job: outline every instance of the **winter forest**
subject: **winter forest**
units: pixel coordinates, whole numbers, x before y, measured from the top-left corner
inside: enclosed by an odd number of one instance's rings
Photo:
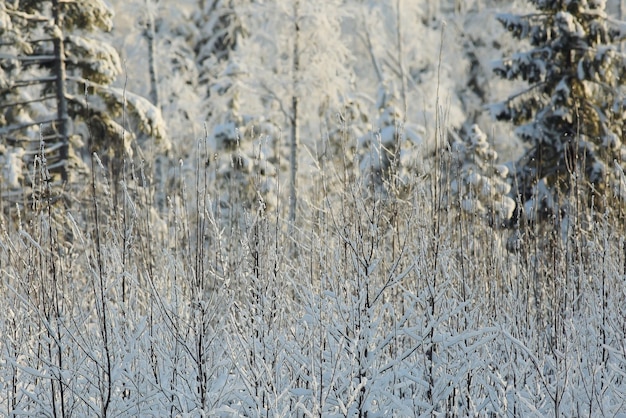
[[[0,416],[97,417],[626,417],[626,0],[0,0]]]

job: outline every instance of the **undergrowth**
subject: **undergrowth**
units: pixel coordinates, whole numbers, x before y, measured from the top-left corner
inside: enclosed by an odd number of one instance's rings
[[[0,323],[0,415],[7,416],[441,416],[613,416],[626,410],[626,266],[624,234],[608,211],[581,227],[545,229],[565,231],[565,236],[520,227],[517,252],[505,250],[510,231],[490,228],[488,220],[460,211],[460,203],[448,197],[450,164],[441,155],[432,173],[413,177],[409,193],[368,194],[358,178],[347,176],[341,190],[327,188],[336,172],[326,170],[313,180],[317,186],[301,207],[298,225],[288,225],[282,204],[265,212],[233,200],[225,211],[218,190],[212,187],[210,167],[197,168],[194,181],[186,182],[181,166],[179,186],[170,190],[162,209],[157,208],[155,195],[138,170],[125,170],[114,185],[95,156],[90,184],[71,201],[53,202],[43,189],[36,200],[2,219],[0,245],[0,295],[3,312]],[[45,163],[34,168],[46,188]]]

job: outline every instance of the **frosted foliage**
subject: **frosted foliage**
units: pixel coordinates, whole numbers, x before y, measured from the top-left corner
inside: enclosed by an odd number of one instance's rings
[[[276,126],[260,117],[242,116],[234,108],[225,117],[225,121],[215,126],[211,135],[209,145],[217,158],[209,164],[216,164],[217,188],[224,191],[220,196],[219,205],[224,210],[223,219],[231,219],[233,208],[240,209],[244,208],[261,213],[276,208],[278,203],[278,187],[277,180],[278,170],[275,164],[275,142],[280,134]]]
[[[337,172],[337,176],[330,175],[326,177],[326,181],[346,181],[345,177],[354,178],[358,171],[358,145],[359,139],[363,138],[369,127],[369,118],[363,107],[363,103],[356,99],[348,99],[340,109],[332,108],[327,111],[322,129],[323,134],[322,140],[317,143],[316,150],[316,156],[320,165],[325,168],[327,163],[331,161],[331,167]]]
[[[2,173],[0,179],[0,184],[9,189],[16,189],[21,187],[21,182],[23,179],[23,174],[24,164],[22,159],[24,155],[24,150],[20,148],[11,148],[13,147],[3,148],[0,144],[0,167],[2,167]]]
[[[452,143],[453,155],[456,166],[452,171],[451,189],[453,196],[461,202],[461,208],[471,214],[485,217],[495,225],[499,226],[511,219],[515,206],[515,201],[508,196],[511,188],[507,181],[508,169],[505,165],[497,165],[497,154],[488,141],[487,135],[481,131],[477,125],[472,125],[462,139],[458,138]]]
[[[530,221],[536,221],[540,220],[542,215],[546,213],[554,213],[559,210],[557,203],[549,185],[547,184],[545,179],[540,179],[532,189],[532,197],[526,200],[524,204],[524,212]]]
[[[387,193],[391,189],[397,188],[401,189],[409,185],[411,176],[422,173],[424,169],[424,159],[427,154],[426,143],[424,139],[424,129],[420,126],[402,122],[402,113],[397,106],[393,98],[388,98],[382,105],[378,122],[379,129],[368,133],[358,139],[357,146],[360,173],[364,180],[366,187],[379,193]]]
[[[0,6],[0,33],[3,33],[12,29],[12,25],[10,17],[7,13],[4,4],[3,4],[1,5]]]
[[[194,14],[198,9],[198,1],[171,2],[152,0],[115,0],[111,2],[115,10],[115,27],[113,31],[113,43],[123,59],[126,78],[119,77],[116,87],[126,86],[128,90],[151,100],[157,99],[164,120],[168,128],[172,149],[172,155],[190,155],[195,151],[196,141],[203,129],[210,103],[203,103],[207,81],[206,75],[202,75],[196,63],[196,45],[201,35],[194,21]],[[154,47],[151,61],[149,44],[151,41]],[[177,164],[173,163],[170,168],[174,171]],[[152,74],[155,78],[155,85],[152,84]],[[209,8],[209,2],[205,2]]]
[[[161,151],[167,151],[171,146],[167,132],[167,128],[159,109],[157,108],[145,98],[133,93],[118,88],[99,86],[99,93],[103,95],[107,101],[118,106],[125,104],[131,113],[137,120],[140,131],[155,139],[158,146]]]
[[[77,28],[85,30],[90,32],[100,30],[107,32],[111,31],[113,24],[113,13],[105,1],[101,0],[76,0],[78,1],[65,3],[67,9],[65,10],[64,23],[68,29],[72,30]]]
[[[73,35],[69,35],[65,37],[66,45],[66,52],[67,60],[82,69],[82,77],[95,83],[104,84],[110,84],[114,82],[118,75],[122,73],[122,66],[120,58],[116,50],[110,45],[99,40],[82,36]]]
[[[352,53],[346,46],[344,37],[337,37],[342,32],[341,25],[347,13],[340,0],[333,0],[320,2],[300,1],[297,12],[292,1],[276,0],[263,3],[253,3],[247,7],[241,7],[245,27],[256,27],[249,37],[243,38],[233,54],[233,60],[249,71],[252,76],[241,78],[242,88],[250,100],[242,101],[247,107],[241,111],[255,114],[262,112],[271,120],[284,120],[289,124],[289,111],[293,96],[299,99],[298,123],[301,129],[309,129],[313,132],[318,132],[319,112],[329,108],[338,108],[341,104],[341,96],[350,90]],[[296,38],[300,40],[297,60],[294,56]],[[295,35],[294,19],[298,19],[299,36]],[[313,138],[303,135],[301,139],[309,144]],[[292,72],[295,61],[299,62],[297,73]],[[255,107],[260,99],[262,107]]]
[[[570,195],[574,182],[581,184],[574,176],[582,174],[592,189],[577,193],[591,205],[604,206],[598,195],[611,196],[609,185],[617,181],[610,167],[614,161],[622,161],[623,145],[620,139],[624,132],[623,95],[622,79],[626,73],[626,60],[617,47],[623,23],[607,17],[604,12],[605,2],[573,1],[534,1],[535,5],[543,12],[521,15],[501,14],[498,18],[514,37],[529,42],[531,47],[527,51],[514,53],[494,64],[494,72],[502,78],[523,80],[528,85],[504,101],[491,106],[491,112],[497,119],[511,122],[517,126],[516,134],[529,145],[525,154],[517,163],[516,195],[520,196],[531,220],[547,219],[556,214],[564,216],[571,207],[563,198]]]
[[[396,93],[402,91],[401,64],[407,78],[406,101],[406,117],[409,122],[424,124],[423,117],[427,118],[429,123],[434,120],[437,92],[444,93],[439,97],[446,100],[446,120],[450,125],[457,126],[463,123],[466,117],[460,97],[460,92],[467,88],[466,84],[468,67],[459,43],[452,40],[450,26],[457,26],[456,17],[454,24],[442,27],[443,19],[439,16],[431,21],[427,20],[427,14],[433,8],[438,8],[438,2],[404,1],[370,1],[364,11],[355,11],[354,16],[359,19],[355,31],[361,34],[366,28],[369,32],[372,44],[370,49],[365,40],[358,42],[355,48],[364,48],[355,64],[358,75],[372,73],[368,80],[357,77],[356,83],[359,91],[368,92],[374,97],[380,91],[379,86],[383,84],[396,83]],[[397,27],[399,23],[401,32],[403,59],[402,63],[398,62],[397,40]],[[404,102],[401,95],[395,94],[398,106],[404,111]],[[380,73],[373,70],[372,56],[377,59]],[[442,41],[444,46],[441,52],[441,66],[438,63]],[[379,84],[373,84],[370,79],[376,79]],[[380,109],[380,104],[376,103],[376,109]]]
[[[55,190],[64,193],[74,187],[85,172],[86,165],[80,162],[96,151],[101,154],[106,164],[110,163],[118,149],[131,158],[131,142],[136,132],[156,138],[160,147],[152,147],[155,152],[164,152],[170,148],[165,125],[159,110],[141,97],[126,90],[110,87],[122,72],[122,63],[117,51],[109,42],[107,32],[111,30],[113,14],[107,3],[101,0],[88,1],[79,0],[66,2],[59,1],[58,20],[54,16],[51,1],[26,2],[3,2],[1,10],[9,16],[12,30],[0,47],[3,75],[0,80],[8,86],[0,92],[3,102],[18,104],[4,108],[0,122],[9,134],[6,140],[24,148],[24,164],[30,167],[39,156],[39,138],[43,137],[43,150]],[[62,40],[64,65],[61,69],[54,64],[54,58],[61,50],[55,46],[55,39]],[[71,180],[71,187],[57,190],[60,181]],[[25,184],[35,178],[27,176]],[[118,146],[122,135],[125,143]],[[39,132],[38,126],[44,126],[44,130]],[[77,170],[71,176],[68,170]]]
[[[172,195],[165,215],[146,205],[147,196],[123,193],[124,205],[113,205],[108,182],[94,179],[93,204],[67,211],[34,204],[29,222],[4,217],[0,228],[1,302],[4,320],[0,322],[1,380],[0,416],[63,416],[63,410],[77,416],[286,417],[389,417],[440,416],[468,417],[623,416],[625,392],[623,344],[626,332],[626,294],[623,288],[623,241],[612,224],[594,225],[595,235],[577,250],[551,252],[544,267],[532,262],[543,255],[537,250],[527,258],[505,253],[498,245],[499,233],[450,213],[432,220],[427,186],[391,211],[348,192],[342,212],[320,224],[318,212],[305,219],[313,225],[301,239],[271,218],[244,214],[235,225],[223,226],[211,192],[201,189],[194,195]],[[468,210],[477,210],[481,202],[462,202]],[[476,147],[482,142],[478,136],[463,142]],[[437,242],[431,239],[433,228],[440,228]],[[289,245],[297,245],[297,254],[288,254]],[[580,238],[572,233],[567,242]]]
[[[228,59],[230,55],[240,42],[241,38],[249,35],[244,20],[244,14],[251,1],[247,0],[221,0],[210,2],[203,2],[205,8],[195,12],[194,19],[199,31],[196,48],[196,56],[202,70],[211,72],[211,67],[215,66],[217,62]]]
[[[585,31],[581,24],[577,20],[573,15],[567,12],[561,11],[556,14],[555,19],[555,23],[560,30],[563,34],[569,37],[577,37],[581,38],[585,36]]]
[[[72,114],[70,164],[79,163],[95,146],[96,132],[112,150],[104,155],[124,164],[108,164],[104,156],[91,159],[96,170],[64,185],[65,195],[49,194],[45,180],[17,195],[31,178],[40,178],[42,157],[30,162],[43,138],[54,138],[54,108],[54,88],[39,82],[50,76],[48,65],[22,64],[15,58],[31,44],[3,46],[12,35],[0,34],[0,67],[7,83],[32,79],[36,84],[12,93],[12,85],[0,89],[0,291],[0,416],[46,417],[508,417],[626,417],[626,288],[624,284],[624,214],[604,211],[593,222],[585,214],[559,220],[564,240],[548,249],[540,244],[544,230],[511,218],[514,177],[520,175],[519,164],[500,164],[502,143],[512,142],[510,126],[473,123],[484,103],[504,91],[481,73],[496,53],[508,54],[510,44],[490,12],[524,6],[519,0],[301,1],[301,68],[293,72],[294,1],[177,0],[60,1],[64,8],[112,3],[117,12],[115,48],[123,51],[124,74],[110,86],[82,78],[81,68],[68,59],[68,103]],[[555,91],[523,93],[513,105],[503,102],[497,114],[516,113],[522,120],[519,135],[544,145],[535,162],[579,143],[590,163],[588,179],[579,172],[576,192],[596,178],[610,196],[626,197],[626,177],[619,161],[626,161],[623,131],[586,128],[576,137],[566,124],[593,120],[593,109],[611,109],[598,121],[617,121],[625,111],[624,99],[594,82],[607,74],[617,80],[624,77],[609,64],[620,61],[620,52],[599,46],[584,60],[558,66],[567,76],[549,81]],[[230,50],[218,59],[214,49],[219,33],[200,50],[201,26],[192,16],[201,7],[235,8],[248,35],[222,38]],[[289,223],[284,151],[293,98],[300,99],[299,217]],[[541,217],[544,205],[562,212],[551,173],[535,171],[520,210]],[[64,29],[64,34],[88,39],[85,67],[113,75],[113,60],[95,63],[108,36]],[[158,106],[141,99],[150,89],[145,17],[155,17]],[[519,53],[500,67],[507,73],[534,68],[533,76],[546,81],[553,65],[541,55]],[[34,13],[49,0],[0,0],[0,12],[19,4],[21,13]],[[573,112],[567,107],[581,91],[605,100]],[[558,2],[576,19],[575,5],[597,5],[601,2],[565,0]],[[510,233],[500,225],[524,224],[513,232],[515,253],[503,248]],[[150,173],[151,152],[161,152],[162,165]],[[148,135],[164,138],[166,123],[173,144],[148,141]],[[24,39],[40,39],[47,34],[42,28],[24,34]],[[560,34],[578,31],[564,15]],[[519,33],[546,33],[532,22]],[[9,131],[17,123],[34,124],[24,132]],[[526,82],[521,72],[507,94]],[[541,107],[530,111],[523,98]],[[538,122],[560,120],[555,128]],[[352,161],[348,176],[342,169]]]
[[[613,194],[621,200],[621,201],[626,202],[626,176],[624,170],[622,166],[616,162],[613,169],[615,180],[612,185],[612,190]]]

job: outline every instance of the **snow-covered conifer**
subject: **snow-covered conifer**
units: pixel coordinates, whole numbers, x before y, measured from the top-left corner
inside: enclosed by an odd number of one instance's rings
[[[112,28],[112,11],[104,1],[52,1],[33,2],[5,2],[0,7],[1,20],[0,33],[8,42],[1,43],[3,88],[0,92],[2,102],[12,104],[1,109],[0,129],[9,145],[23,148],[25,161],[29,163],[40,150],[41,140],[49,171],[53,174],[58,173],[62,179],[71,181],[85,166],[80,155],[81,148],[87,144],[90,152],[99,152],[112,158],[120,157],[130,150],[131,129],[136,128],[168,146],[165,128],[159,111],[144,98],[111,86],[122,70],[121,61],[116,51],[105,39],[103,34]],[[122,117],[127,117],[127,126],[121,126]]]
[[[345,104],[338,109],[329,109],[325,116],[325,124],[322,128],[322,138],[317,145],[317,155],[321,169],[325,174],[330,164],[330,174],[326,177],[331,187],[340,180],[345,186],[350,181],[355,181],[358,170],[358,140],[363,138],[368,129],[370,124],[368,115],[364,108],[364,104],[356,98],[346,100]]]
[[[203,72],[211,73],[218,62],[228,61],[232,53],[240,42],[241,38],[248,35],[243,15],[245,5],[249,5],[250,0],[221,0],[213,1],[199,0],[199,11],[194,15],[194,20],[199,32],[198,38],[195,46],[195,50],[198,63]]]
[[[231,85],[227,87],[234,93],[227,103],[226,110],[221,116],[221,121],[214,126],[211,139],[211,147],[217,156],[214,162],[208,162],[217,164],[216,173],[216,185],[220,195],[219,205],[228,212],[237,207],[242,207],[252,211],[262,213],[277,206],[278,194],[277,178],[278,172],[278,161],[274,158],[275,148],[275,143],[279,136],[276,126],[262,117],[257,117],[250,115],[241,115],[239,107],[238,85]],[[236,80],[237,76],[233,75],[233,79],[226,80]]]
[[[218,0],[212,1],[198,0],[197,9],[191,17],[195,27],[195,33],[192,40],[194,57],[198,74],[196,92],[203,103],[201,107],[202,118],[208,122],[210,126],[223,123],[227,114],[234,110],[229,107],[234,103],[238,103],[242,93],[243,79],[247,73],[244,69],[246,64],[234,56],[236,48],[240,46],[242,39],[248,36],[246,14],[250,5],[250,0]],[[253,113],[257,114],[256,109],[246,106],[246,113]],[[235,113],[239,112],[238,108]]]
[[[409,186],[411,172],[420,171],[424,150],[423,129],[419,126],[403,122],[403,114],[399,107],[397,97],[392,87],[382,87],[380,90],[377,105],[379,116],[377,129],[362,136],[358,141],[359,163],[360,171],[365,183],[366,187],[375,192],[385,194],[391,190],[400,191]]]
[[[463,135],[452,142],[453,157],[455,164],[451,173],[453,179],[450,184],[452,193],[458,201],[462,210],[471,214],[486,218],[495,226],[500,226],[512,217],[516,202],[508,196],[511,186],[505,181],[509,171],[507,166],[497,164],[498,155],[489,142],[486,134],[482,132],[477,125],[472,125]]]
[[[602,203],[603,197],[612,198],[611,186],[616,183],[616,167],[621,166],[625,152],[623,144],[624,122],[626,118],[623,82],[626,72],[626,60],[617,45],[624,37],[624,25],[607,16],[604,1],[580,1],[530,0],[538,12],[524,15],[502,14],[498,18],[514,38],[530,42],[530,48],[499,61],[494,68],[495,73],[506,80],[520,79],[529,84],[526,88],[502,102],[492,106],[492,113],[497,119],[511,122],[517,126],[517,135],[530,146],[517,165],[516,182],[519,186],[518,194],[522,201],[524,214],[530,219],[543,219],[568,212],[568,203],[560,198],[573,191],[575,185],[580,186],[587,203]]]

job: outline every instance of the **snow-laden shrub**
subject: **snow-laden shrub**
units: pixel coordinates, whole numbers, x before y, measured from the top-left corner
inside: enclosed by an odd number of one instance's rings
[[[421,171],[424,157],[424,131],[422,127],[405,121],[403,113],[393,98],[383,94],[383,99],[378,104],[380,114],[377,129],[366,134],[358,139],[359,168],[365,187],[376,194],[385,195],[390,192],[397,192],[409,189],[412,175]]]
[[[325,168],[330,164],[339,174],[339,178],[344,179],[344,172],[349,176],[354,176],[358,170],[358,142],[369,128],[370,124],[369,116],[365,110],[363,103],[356,99],[349,99],[338,109],[330,109],[326,111],[322,139],[317,145],[317,156],[320,166]]]
[[[262,118],[240,115],[236,104],[227,115],[224,122],[215,126],[210,139],[215,150],[215,160],[208,163],[216,165],[216,187],[220,192],[219,203],[228,213],[234,206],[238,206],[262,213],[277,207],[278,202],[278,189],[277,180],[278,172],[277,161],[273,159],[275,152],[274,143],[278,137],[276,126]]]
[[[5,147],[0,143],[0,167],[2,167],[0,183],[3,183],[4,188],[12,189],[16,189],[20,187],[24,177],[23,173],[24,165],[23,159],[24,151],[22,148],[9,147]]]
[[[454,197],[458,202],[463,211],[488,219],[493,226],[499,227],[511,219],[515,208],[515,202],[509,195],[512,186],[507,182],[508,166],[497,163],[498,155],[489,142],[486,134],[476,125],[472,125],[462,137],[456,139],[452,142],[453,158],[455,165],[452,169],[450,186]]]

